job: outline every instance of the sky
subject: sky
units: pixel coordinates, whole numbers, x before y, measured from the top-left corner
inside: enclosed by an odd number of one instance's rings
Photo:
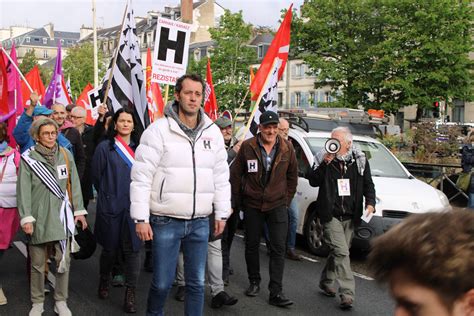
[[[58,31],[69,31],[78,32],[81,25],[92,26],[92,0],[0,0],[0,28],[7,28],[12,25],[30,26],[37,29],[50,22],[54,23],[54,29]],[[281,10],[289,7],[292,2],[295,8],[299,8],[304,0],[216,0],[217,3],[234,13],[242,10],[245,21],[259,26],[268,26],[277,28]],[[106,28],[120,24],[126,0],[96,0],[97,14],[97,26]],[[147,11],[161,11],[165,5],[177,5],[181,0],[133,0],[134,11],[136,16],[146,16]]]

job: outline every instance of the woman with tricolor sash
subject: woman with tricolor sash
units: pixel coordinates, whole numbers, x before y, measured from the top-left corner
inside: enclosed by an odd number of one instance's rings
[[[70,262],[70,253],[78,251],[78,246],[74,239],[74,235],[77,231],[76,224],[80,223],[83,230],[88,226],[84,216],[88,212],[84,209],[79,178],[73,156],[69,151],[58,145],[58,125],[48,117],[33,122],[30,131],[31,137],[36,141],[36,145],[22,153],[17,184],[17,204],[22,229],[29,237],[28,248],[31,261],[31,271],[30,290],[32,306],[29,316],[37,316],[42,315],[44,308],[44,284],[46,263],[52,251],[56,265],[56,280],[54,294],[55,303],[54,312],[61,316],[70,316],[71,312],[67,305]]]
[[[101,299],[108,299],[111,274],[117,254],[122,254],[124,261],[126,289],[124,303],[124,312],[131,313],[136,313],[135,298],[135,290],[138,279],[140,267],[140,251],[141,242],[135,233],[135,225],[130,216],[130,179],[131,168],[134,162],[134,152],[138,144],[134,130],[133,112],[123,108],[115,112],[108,130],[108,137],[97,146],[92,162],[92,171],[93,183],[98,193],[95,226],[94,232],[98,242],[103,248],[100,259],[100,277],[98,294]]]

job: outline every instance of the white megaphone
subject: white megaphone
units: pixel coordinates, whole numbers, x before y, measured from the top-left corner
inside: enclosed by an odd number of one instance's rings
[[[341,148],[341,144],[339,140],[335,138],[330,138],[326,141],[325,145],[325,149],[328,153],[333,154],[335,154],[339,152]]]

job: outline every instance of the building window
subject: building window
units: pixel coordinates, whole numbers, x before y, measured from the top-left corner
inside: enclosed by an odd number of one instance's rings
[[[277,104],[279,108],[283,107],[283,94],[284,93],[280,92],[278,94],[278,104]]]
[[[301,92],[295,92],[295,105],[296,107],[300,107],[302,105],[301,103],[302,99],[301,96]]]
[[[259,44],[261,45],[258,45],[258,57],[259,59],[263,59],[264,55],[264,48],[263,44]]]
[[[304,76],[305,71],[304,68],[304,64],[297,64],[293,66],[293,77],[296,78],[303,78]]]
[[[60,39],[61,44],[64,44],[64,39]]]
[[[309,92],[309,96],[308,100],[309,106],[315,107],[317,103],[315,99],[315,93],[316,92],[313,91]]]
[[[49,59],[48,52],[47,50],[43,50],[43,58],[47,59],[48,57]]]
[[[205,48],[201,48],[200,51],[200,60],[206,58],[207,56],[207,49]]]
[[[46,45],[48,40],[46,39],[48,38],[43,38],[43,44],[45,44]]]
[[[26,43],[30,43],[30,37],[26,37],[25,40]]]

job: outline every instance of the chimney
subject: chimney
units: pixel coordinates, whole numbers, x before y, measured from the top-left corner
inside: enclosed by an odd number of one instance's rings
[[[80,29],[80,40],[81,40],[89,35],[93,33],[93,31],[92,27],[87,27],[83,25],[82,25]]]
[[[181,0],[181,20],[182,22],[192,24],[193,22],[193,0]]]
[[[48,34],[50,38],[50,39],[54,40],[54,27],[53,23],[50,22],[50,23],[44,26],[44,28]]]

